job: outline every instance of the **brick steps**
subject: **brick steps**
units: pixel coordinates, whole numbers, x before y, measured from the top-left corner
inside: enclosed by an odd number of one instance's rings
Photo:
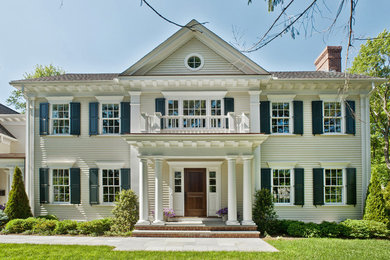
[[[255,231],[221,231],[199,230],[139,230],[135,229],[132,234],[133,237],[179,237],[202,238],[259,238],[261,232]]]
[[[161,226],[145,225],[143,226],[136,226],[136,230],[156,230],[177,231],[257,231],[257,226],[216,226],[194,225],[167,225]]]

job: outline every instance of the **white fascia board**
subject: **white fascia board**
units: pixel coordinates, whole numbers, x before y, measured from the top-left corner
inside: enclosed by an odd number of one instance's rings
[[[320,94],[319,96],[321,100],[328,102],[333,102],[345,100],[348,96],[347,94]]]
[[[73,99],[75,97],[71,96],[57,96],[53,97],[46,97],[46,98],[49,102],[51,104],[63,104],[70,103]]]
[[[65,168],[65,169],[73,167],[76,161],[74,158],[74,160],[64,159],[63,160],[59,159],[57,160],[49,160],[45,163],[42,163],[47,165],[47,167],[52,168]]]
[[[319,162],[322,168],[346,168],[352,163],[349,161],[321,161]]]
[[[267,95],[267,99],[272,102],[289,102],[293,101],[296,95],[291,94],[291,95],[280,94],[278,95]]]
[[[162,91],[164,92],[160,92],[165,96],[163,97],[209,97],[211,96],[216,99],[225,97],[225,96],[227,93],[227,91]]]
[[[96,165],[97,165],[99,169],[119,169],[124,167],[125,163],[124,161],[96,161]]]
[[[268,167],[274,169],[290,169],[295,168],[295,167],[297,163],[296,161],[267,161]]]
[[[97,100],[101,103],[118,103],[122,101],[124,97],[125,96],[95,96]]]

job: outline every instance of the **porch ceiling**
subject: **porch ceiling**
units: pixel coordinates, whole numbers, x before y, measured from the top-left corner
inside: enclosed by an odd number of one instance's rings
[[[228,148],[241,147],[252,148],[257,146],[264,142],[268,137],[268,135],[262,134],[131,134],[121,136],[131,145],[138,148],[154,147],[169,148],[219,148],[230,147]]]

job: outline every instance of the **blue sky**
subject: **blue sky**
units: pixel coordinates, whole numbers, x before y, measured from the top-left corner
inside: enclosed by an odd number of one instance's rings
[[[92,73],[105,72],[121,72],[138,60],[179,29],[162,20],[144,5],[140,7],[140,0],[63,0],[63,6],[60,0],[14,0],[0,2],[0,102],[4,104],[12,89],[8,82],[15,79],[22,79],[25,72],[31,72],[36,64],[51,64],[62,67],[66,72]],[[267,13],[267,6],[265,0],[255,0],[248,7],[247,0],[199,0],[195,1],[181,0],[167,0],[163,1],[149,0],[149,3],[167,17],[183,25],[194,18],[201,22],[208,22],[207,27],[228,42],[234,42],[232,26],[234,27],[248,47],[267,30],[279,12],[279,8],[273,13]],[[301,34],[294,39],[287,34],[279,38],[260,50],[247,55],[268,71],[283,70],[315,70],[313,62],[326,45],[339,45],[346,46],[346,33],[342,25],[348,18],[343,14],[337,27],[330,33],[310,32],[305,37],[304,30],[300,30]],[[376,0],[375,5],[369,0],[360,0],[356,9],[355,37],[375,36],[386,28],[390,30],[390,19],[388,15],[390,4],[387,0]],[[330,18],[334,16],[338,0],[333,0],[328,6],[332,13],[324,9],[315,21],[318,29],[323,31],[329,24]],[[297,0],[290,10],[292,15],[306,7],[311,1]],[[356,41],[351,51],[351,57],[357,54],[361,42]]]

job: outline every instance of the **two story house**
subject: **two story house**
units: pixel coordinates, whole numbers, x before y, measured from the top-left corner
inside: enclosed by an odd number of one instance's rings
[[[254,225],[252,213],[253,195],[256,190],[265,188],[271,191],[279,218],[319,222],[324,221],[339,221],[349,218],[361,218],[365,195],[370,177],[370,147],[369,94],[378,79],[360,75],[347,75],[341,72],[341,47],[327,47],[316,61],[317,71],[268,72],[202,25],[193,20],[187,25],[193,29],[182,28],[133,65],[120,73],[92,74],[68,74],[36,79],[16,80],[9,83],[27,96],[26,185],[34,215],[54,214],[61,219],[88,220],[110,216],[117,193],[123,189],[133,189],[139,197],[139,225],[164,225],[163,208],[172,208],[177,216],[209,218],[217,216],[215,211],[228,206],[227,225]]]

